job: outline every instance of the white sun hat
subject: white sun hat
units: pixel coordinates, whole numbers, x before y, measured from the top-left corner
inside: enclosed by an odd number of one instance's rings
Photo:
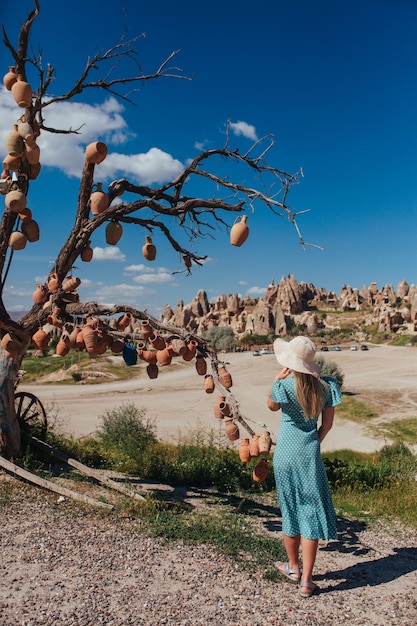
[[[288,342],[278,338],[274,342],[273,346],[275,355],[278,362],[281,366],[286,367],[297,372],[311,374],[317,377],[320,375],[320,367],[314,361],[316,350],[315,344],[307,337],[303,336],[298,336]]]

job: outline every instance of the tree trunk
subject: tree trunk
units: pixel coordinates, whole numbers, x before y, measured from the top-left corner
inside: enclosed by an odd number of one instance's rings
[[[19,357],[13,358],[8,356],[4,349],[0,347],[0,454],[8,459],[18,457],[21,443],[21,438],[20,427],[16,415],[14,400],[14,385],[21,360]]]

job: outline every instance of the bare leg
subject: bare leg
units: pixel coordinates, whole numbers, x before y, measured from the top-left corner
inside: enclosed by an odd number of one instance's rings
[[[301,541],[302,554],[303,568],[302,577],[302,581],[307,582],[313,582],[312,580],[313,570],[315,562],[317,552],[318,544],[318,540],[314,540],[302,538]],[[309,592],[308,588],[301,587],[301,591]],[[284,540],[284,544],[286,548],[286,545]]]
[[[301,536],[299,535],[292,537],[283,534],[284,546],[287,553],[289,565],[290,569],[299,569],[299,552]]]

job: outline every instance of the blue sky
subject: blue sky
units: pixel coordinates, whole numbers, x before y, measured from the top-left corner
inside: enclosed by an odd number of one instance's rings
[[[44,61],[53,64],[57,77],[51,88],[56,93],[67,91],[84,67],[87,56],[118,42],[126,26],[127,38],[146,33],[138,42],[139,60],[144,73],[151,73],[173,50],[180,50],[174,62],[191,81],[164,79],[143,85],[133,97],[136,105],[129,105],[101,93],[87,93],[77,100],[46,110],[48,126],[83,126],[79,136],[40,135],[42,173],[31,185],[27,201],[41,230],[41,240],[15,253],[5,293],[10,311],[28,310],[36,283],[43,282],[73,222],[85,145],[96,139],[107,142],[110,157],[96,169],[95,180],[106,184],[125,175],[132,183],[158,185],[172,179],[187,161],[204,148],[224,147],[226,121],[236,124],[232,144],[244,153],[255,139],[273,133],[276,143],[268,158],[271,164],[290,173],[302,168],[304,175],[288,201],[298,211],[310,210],[298,218],[304,240],[322,248],[300,246],[293,226],[262,209],[249,216],[250,236],[242,248],[230,247],[227,232],[218,231],[216,240],[204,239],[195,251],[209,256],[203,268],[196,268],[191,276],[173,273],[181,267],[175,253],[156,235],[157,259],[147,264],[140,253],[145,234],[127,226],[117,248],[106,246],[103,230],[95,233],[92,243],[95,253],[92,263],[78,263],[74,274],[81,279],[80,298],[107,303],[127,303],[158,316],[166,304],[175,307],[180,298],[188,304],[201,288],[213,299],[224,292],[263,296],[269,283],[291,273],[298,279],[338,293],[344,284],[360,288],[373,282],[396,285],[403,279],[416,284],[417,181],[417,3],[413,0],[354,0],[348,3],[325,0],[234,2],[213,0],[204,5],[186,0],[120,1],[74,0],[70,3],[41,0],[41,12],[32,29],[32,43],[36,51],[41,43]],[[22,21],[32,6],[29,0],[17,4],[1,3],[0,16],[13,43]],[[0,87],[0,129],[3,137],[21,114],[9,92]],[[4,46],[0,54],[5,74],[12,62]],[[239,182],[244,174],[235,172]],[[195,193],[204,194],[204,185]]]

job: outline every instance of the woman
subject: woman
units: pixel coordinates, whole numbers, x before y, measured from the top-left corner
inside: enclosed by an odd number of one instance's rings
[[[336,539],[336,518],[326,474],[320,451],[320,444],[333,425],[334,407],[341,402],[341,394],[338,384],[332,377],[320,377],[320,369],[313,359],[316,351],[314,343],[307,337],[299,336],[288,342],[278,339],[274,343],[274,351],[278,362],[283,368],[275,378],[268,401],[269,408],[274,411],[283,410],[273,461],[278,500],[282,516],[282,529],[288,561],[274,563],[279,572],[293,582],[300,584],[300,596],[307,598],[319,590],[312,578],[319,539]],[[299,566],[299,556],[300,544],[302,555],[302,577]],[[321,414],[321,423],[317,430],[318,418]]]

